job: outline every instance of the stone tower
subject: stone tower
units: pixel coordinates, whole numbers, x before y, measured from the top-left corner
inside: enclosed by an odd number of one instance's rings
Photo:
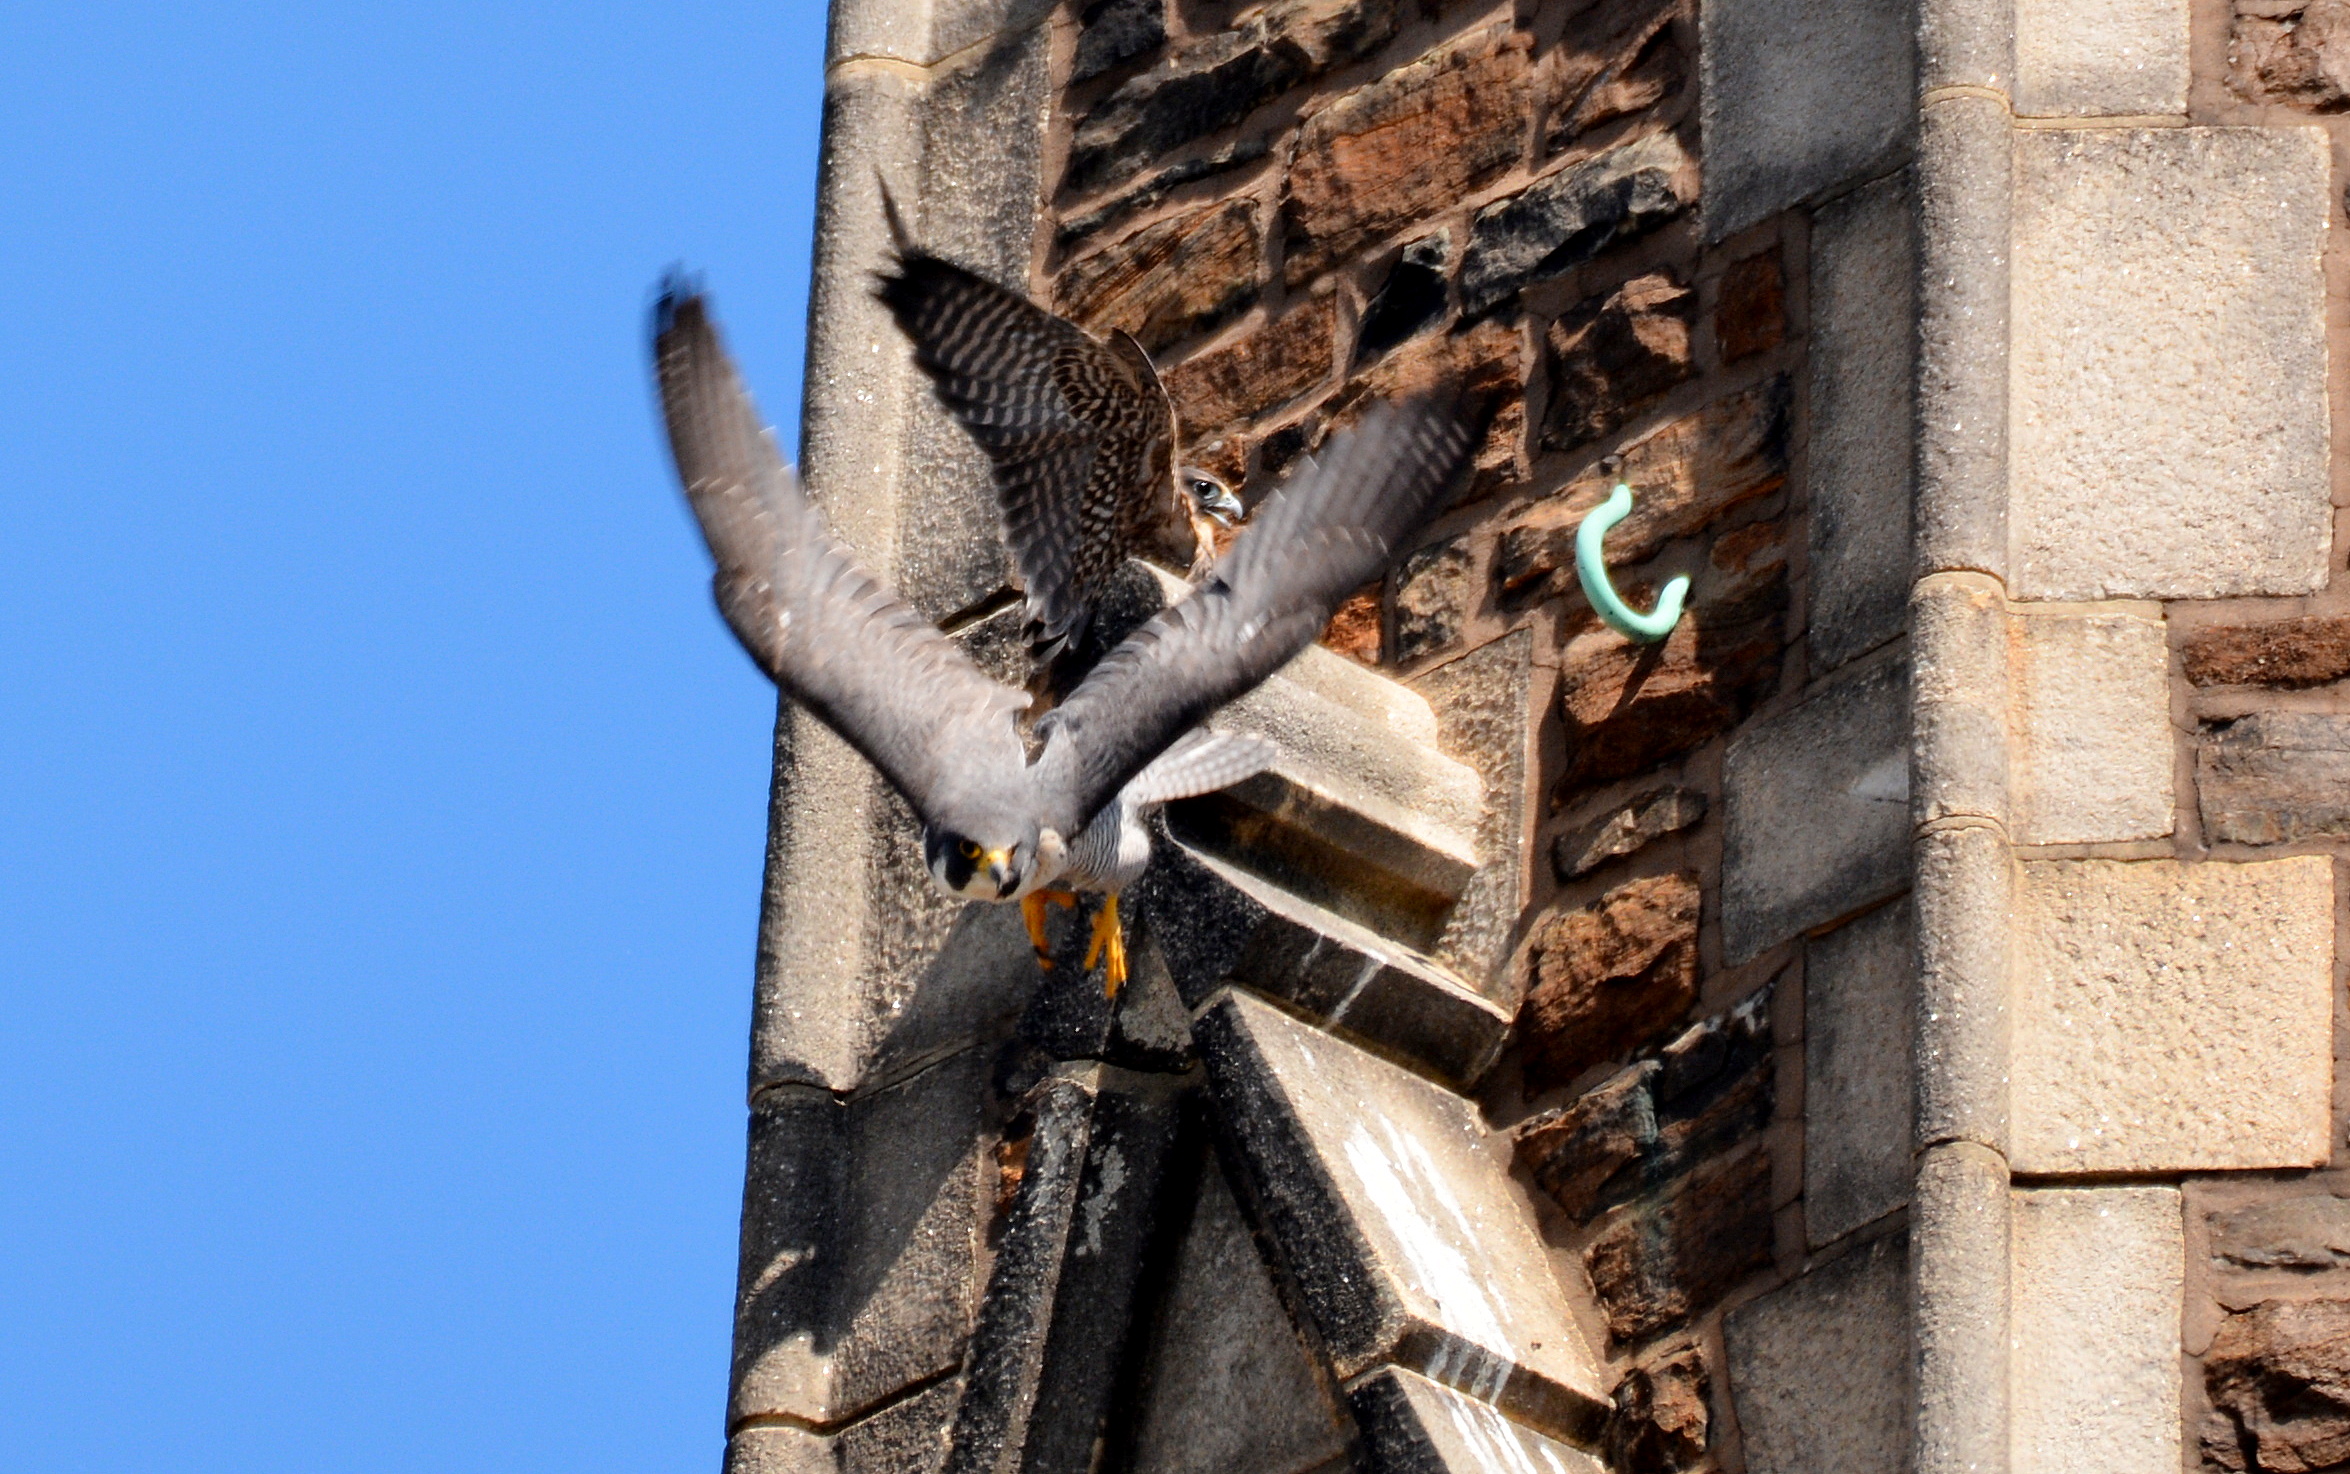
[[[890,183],[925,245],[1154,353],[1201,460],[1257,493],[1370,401],[1439,380],[1463,380],[1500,407],[1457,505],[1297,663],[1223,720],[1279,738],[1282,765],[1230,794],[1177,806],[1131,909],[1137,975],[1115,1011],[1071,964],[1040,984],[1011,908],[949,906],[924,883],[907,813],[849,750],[788,706],[780,716],[750,1075],[750,1137],[727,1463],[734,1474],[1717,1470],[1788,1474],[2329,1469],[2350,1460],[2350,1195],[2332,1061],[2343,1002],[2334,853],[2350,835],[2350,603],[2339,593],[2331,345],[2349,278],[2332,143],[2350,99],[2350,4],[2308,0],[834,0],[803,451],[812,490],[863,557],[988,662],[1014,658],[985,465],[933,403],[869,284],[887,243],[877,181]],[[1691,612],[1662,643],[1636,644],[1596,622],[1571,571],[1574,527],[1621,476],[1638,500],[1607,549],[1635,603],[1686,573]]]

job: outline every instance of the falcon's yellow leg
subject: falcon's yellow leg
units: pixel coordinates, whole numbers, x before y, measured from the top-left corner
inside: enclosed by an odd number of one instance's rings
[[[1041,970],[1052,971],[1049,940],[1046,929],[1046,907],[1048,903],[1067,908],[1074,906],[1077,897],[1071,891],[1040,889],[1021,899],[1022,915]]]
[[[1106,951],[1105,980],[1105,996],[1114,1000],[1127,977],[1127,962],[1118,911],[1117,896],[1112,894],[1105,897],[1104,903],[1093,924],[1090,946],[1082,964],[1089,970]]]

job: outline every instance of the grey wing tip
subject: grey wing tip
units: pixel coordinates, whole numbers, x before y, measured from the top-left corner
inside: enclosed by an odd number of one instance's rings
[[[657,286],[657,295],[651,311],[651,335],[656,344],[668,338],[682,327],[690,330],[700,327],[706,320],[706,297],[700,274],[687,272],[682,264],[674,264],[664,272]]]

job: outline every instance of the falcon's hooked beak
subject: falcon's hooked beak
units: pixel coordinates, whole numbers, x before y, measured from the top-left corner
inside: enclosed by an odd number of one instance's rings
[[[1245,506],[1233,491],[1216,478],[1202,471],[1186,468],[1182,473],[1186,493],[1199,513],[1221,528],[1230,528],[1237,525],[1245,515]]]
[[[995,898],[1001,900],[1010,898],[1018,887],[1021,878],[1013,863],[1014,847],[982,851],[978,867],[996,886]]]

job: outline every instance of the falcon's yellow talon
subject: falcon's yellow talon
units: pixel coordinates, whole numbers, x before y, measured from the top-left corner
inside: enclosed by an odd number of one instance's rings
[[[1082,964],[1089,970],[1106,954],[1105,971],[1105,997],[1114,999],[1127,978],[1127,962],[1115,894],[1105,897],[1103,906],[1094,921],[1089,948]]]
[[[1046,926],[1047,904],[1056,904],[1064,908],[1073,907],[1076,898],[1073,892],[1054,890],[1038,890],[1021,899],[1021,907],[1023,919],[1041,970],[1050,972],[1053,968]]]

